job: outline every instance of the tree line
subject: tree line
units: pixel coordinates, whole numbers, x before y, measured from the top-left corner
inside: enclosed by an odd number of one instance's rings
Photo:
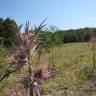
[[[85,28],[81,29],[77,29],[71,30],[61,31],[57,31],[55,34],[57,33],[59,38],[62,38],[64,44],[65,43],[78,42],[88,42],[90,40],[91,36],[90,28]]]
[[[58,30],[54,32],[48,31],[50,32],[46,32],[47,38],[50,38],[50,42],[52,42],[53,41],[55,45],[61,45],[65,43],[79,42],[86,42],[90,41],[91,35],[90,29],[95,29],[93,28],[83,28],[81,29],[76,29],[72,30],[74,29],[68,30]]]
[[[50,45],[52,46],[55,45],[60,45],[65,43],[78,42],[87,42],[89,41],[91,36],[90,29],[91,29],[93,28],[88,28],[76,29],[72,30],[74,29],[68,30],[59,30],[57,28],[56,29],[55,27],[53,28],[58,30],[54,30],[56,31],[52,32],[52,30],[50,30],[46,32],[47,31],[41,31],[44,32],[45,35],[41,37],[43,37],[43,38],[46,42],[48,46],[47,47]],[[16,36],[20,33],[19,30],[19,28],[22,26],[18,26],[15,20],[9,19],[11,18],[5,18],[7,19],[0,18],[0,40],[3,39],[4,43],[4,45],[8,47],[11,46],[11,41],[16,41]]]

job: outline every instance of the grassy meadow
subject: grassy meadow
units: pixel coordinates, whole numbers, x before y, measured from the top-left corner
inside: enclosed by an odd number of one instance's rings
[[[92,69],[93,64],[92,57],[92,44],[90,43],[71,43],[67,44],[64,44],[61,48],[55,47],[54,50],[54,63],[56,67],[56,70],[60,72],[63,75],[60,77],[58,77],[52,81],[50,82],[52,83],[54,88],[55,88],[60,85],[63,86],[61,85],[66,85],[68,86],[76,84],[76,85],[80,84],[85,80],[87,79],[88,71],[89,73]],[[46,83],[46,87],[49,87],[50,87],[50,84],[48,84],[48,86],[47,85]],[[52,84],[51,86],[52,89]]]
[[[47,91],[52,95],[43,95],[46,96],[80,96],[78,95],[65,95],[68,94],[64,91],[63,94],[62,91],[60,90],[65,90],[68,88],[73,88],[75,86],[77,87],[82,85],[83,83],[88,81],[88,77],[90,73],[90,72],[92,69],[93,64],[92,59],[92,44],[90,43],[67,43],[69,44],[64,44],[64,45],[60,47],[56,47],[54,48],[54,52],[53,57],[54,57],[53,61],[55,65],[56,70],[59,72],[60,72],[61,75],[56,77],[57,78],[51,78],[47,81],[49,82],[42,81],[41,84],[42,82],[41,87],[41,89],[45,90],[49,90]],[[25,73],[26,75],[26,71],[21,71],[21,73],[19,73],[18,72],[10,76],[5,81],[4,79],[2,83],[0,83],[0,96],[11,96],[7,94],[10,94],[12,87],[14,88],[15,87],[13,86],[18,87],[18,89],[23,89],[23,87],[19,82],[18,84],[16,79],[18,75],[19,74],[19,75],[18,79],[21,75],[22,78]],[[48,58],[49,54],[48,53],[43,55],[42,54],[42,59],[46,60],[48,63]],[[37,58],[35,56],[33,61]],[[59,94],[58,92],[60,91],[62,92]],[[59,95],[62,93],[62,94],[64,95]],[[53,92],[52,94],[50,93]],[[83,95],[86,96],[88,95]],[[91,95],[94,96],[96,95]]]

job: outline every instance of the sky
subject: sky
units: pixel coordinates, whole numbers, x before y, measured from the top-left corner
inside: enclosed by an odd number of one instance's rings
[[[30,22],[30,26],[33,26],[33,28],[36,24],[37,26],[46,18],[48,19],[44,22],[48,25],[47,26],[53,25],[61,29],[74,29],[88,27],[96,27],[96,0],[0,0],[0,17],[4,18],[9,17],[12,19],[16,20],[16,21],[18,25],[22,24],[24,25],[26,21],[28,21]]]

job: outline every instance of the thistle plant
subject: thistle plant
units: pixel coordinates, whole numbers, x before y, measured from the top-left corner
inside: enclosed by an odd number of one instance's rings
[[[96,67],[96,29],[91,29],[91,36],[92,46],[93,58],[93,65],[92,72],[94,72]]]
[[[33,89],[34,87],[37,93],[36,92],[36,96],[41,96],[40,93],[39,88],[39,84],[37,83],[38,79],[39,78],[35,76],[37,75],[34,75],[32,68],[31,59],[32,55],[31,53],[38,49],[38,45],[39,47],[41,42],[39,35],[42,29],[45,25],[43,25],[43,24],[46,19],[38,26],[40,27],[35,27],[35,29],[34,30],[30,30],[29,27],[29,22],[26,22],[25,31],[26,32],[18,34],[17,41],[18,43],[15,44],[13,41],[12,44],[14,51],[12,53],[14,54],[11,54],[14,59],[13,58],[12,64],[16,67],[12,70],[8,70],[7,74],[4,74],[0,79],[0,81],[4,80],[6,77],[15,72],[17,71],[21,72],[20,71],[23,66],[27,66],[28,68],[28,72],[27,76],[28,82],[28,86],[27,90],[28,92],[27,96],[31,96],[35,95],[33,93]],[[15,95],[13,96],[17,96],[19,95]]]

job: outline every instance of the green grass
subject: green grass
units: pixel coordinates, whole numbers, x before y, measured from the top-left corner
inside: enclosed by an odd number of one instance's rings
[[[42,82],[41,88],[42,87],[44,89],[52,90],[57,89],[57,90],[61,87],[67,86],[78,85],[87,80],[88,79],[87,76],[92,68],[93,64],[92,59],[92,50],[91,52],[92,44],[90,43],[68,43],[70,44],[65,44],[61,47],[55,47],[54,50],[54,63],[56,67],[56,70],[62,73],[64,75],[61,77],[57,77],[54,79],[51,78],[47,83],[43,81]],[[9,87],[11,90],[11,86],[15,86],[13,82],[17,81],[15,80],[16,78],[16,74],[18,75],[18,74],[17,72],[14,76],[14,73],[9,79],[5,80],[1,83],[0,84],[0,96],[9,96],[8,93],[9,91],[10,93]],[[44,59],[48,60],[48,58],[49,54],[44,54],[46,55],[43,55],[42,59]],[[23,74],[25,74],[24,71]],[[5,91],[7,90],[8,92]],[[35,59],[36,61],[36,58]]]
[[[54,62],[56,66],[56,70],[57,70],[63,74],[63,77],[59,77],[53,80],[50,80],[49,84],[43,83],[44,85],[43,84],[44,89],[46,87],[48,89],[56,87],[54,88],[56,88],[60,86],[67,86],[76,85],[80,84],[86,80],[87,80],[88,77],[87,76],[91,70],[93,65],[91,64],[93,64],[92,59],[92,53],[91,49],[92,45],[91,43],[72,43],[68,44],[64,44],[61,48],[56,48],[55,46],[54,51]]]

